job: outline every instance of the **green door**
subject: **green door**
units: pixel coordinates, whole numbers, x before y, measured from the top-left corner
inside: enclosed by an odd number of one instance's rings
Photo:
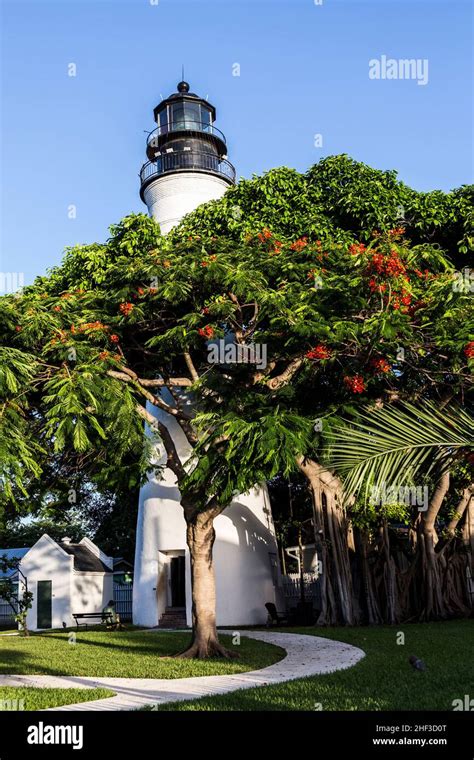
[[[52,581],[49,580],[45,581],[37,581],[37,627],[41,629],[52,628]]]

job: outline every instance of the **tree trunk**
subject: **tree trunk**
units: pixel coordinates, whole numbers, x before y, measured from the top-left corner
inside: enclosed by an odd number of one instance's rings
[[[435,550],[438,539],[435,527],[436,518],[449,489],[450,479],[449,472],[445,472],[441,477],[436,487],[429,505],[420,522],[420,537],[422,572],[422,581],[425,589],[424,606],[420,616],[420,620],[427,620],[447,617],[445,598],[443,598],[440,565]]]
[[[187,523],[187,543],[190,551],[191,567],[192,599],[192,614],[193,632],[190,646],[178,656],[187,658],[238,657],[237,653],[226,649],[219,641],[216,626],[216,592],[213,562],[213,547],[215,538],[214,521],[214,512],[200,512],[192,516]]]
[[[321,611],[317,621],[317,625],[330,625],[338,623],[352,625],[359,622],[358,612],[355,608],[349,554],[349,538],[352,543],[353,538],[349,533],[349,525],[341,505],[341,483],[336,476],[314,461],[301,459],[298,464],[309,483],[312,492],[315,523],[315,541],[322,562],[321,587]]]
[[[365,605],[368,625],[381,624],[383,620],[374,586],[373,577],[368,559],[368,549],[369,541],[368,532],[364,529],[358,529],[356,532],[357,541],[356,542],[356,549],[359,555],[362,579],[363,598]]]

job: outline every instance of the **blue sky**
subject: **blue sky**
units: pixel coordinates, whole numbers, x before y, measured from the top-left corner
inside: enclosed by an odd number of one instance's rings
[[[108,226],[128,213],[146,210],[139,198],[138,170],[145,159],[145,132],[153,128],[152,108],[175,89],[183,64],[192,90],[208,97],[217,108],[217,125],[227,136],[230,159],[244,178],[284,164],[303,171],[326,155],[346,153],[377,168],[396,168],[401,179],[419,190],[449,189],[472,181],[472,12],[469,0],[424,0],[396,1],[323,0],[320,6],[312,0],[157,0],[63,0],[55,2],[0,0],[3,19],[1,99],[2,121],[1,272],[24,271],[26,283],[60,261],[65,246],[106,239]],[[428,59],[429,79],[425,87],[412,80],[370,80],[369,60],[382,57]],[[71,203],[78,209],[75,220],[67,216]],[[77,76],[67,76],[70,62],[77,66]],[[323,147],[315,147],[314,134],[322,134]],[[240,64],[240,77],[232,76],[234,63]]]

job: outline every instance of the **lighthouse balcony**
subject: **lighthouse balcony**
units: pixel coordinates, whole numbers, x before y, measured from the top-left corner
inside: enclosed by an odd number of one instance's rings
[[[197,138],[204,144],[208,144],[222,156],[227,152],[225,136],[220,130],[208,122],[200,122],[188,119],[181,120],[161,124],[148,134],[146,151],[149,159],[153,160],[155,154],[158,150],[172,139],[183,138]]]
[[[166,174],[184,172],[200,172],[219,176],[230,184],[234,184],[236,174],[234,166],[226,159],[222,158],[214,153],[188,149],[174,150],[157,155],[154,161],[149,161],[142,166],[140,173],[141,188],[140,195],[144,199],[143,193],[146,187],[157,178]]]

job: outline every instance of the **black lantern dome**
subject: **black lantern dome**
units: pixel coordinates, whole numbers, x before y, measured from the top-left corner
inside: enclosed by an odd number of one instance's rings
[[[227,159],[227,148],[224,134],[214,126],[216,111],[215,107],[205,99],[190,91],[190,85],[182,80],[177,86],[177,91],[157,105],[153,112],[157,127],[148,135],[146,150],[148,161],[142,168],[140,175],[142,183],[141,190],[142,200],[144,187],[159,174],[187,171],[194,171],[215,174],[232,184],[235,180],[235,169]]]

